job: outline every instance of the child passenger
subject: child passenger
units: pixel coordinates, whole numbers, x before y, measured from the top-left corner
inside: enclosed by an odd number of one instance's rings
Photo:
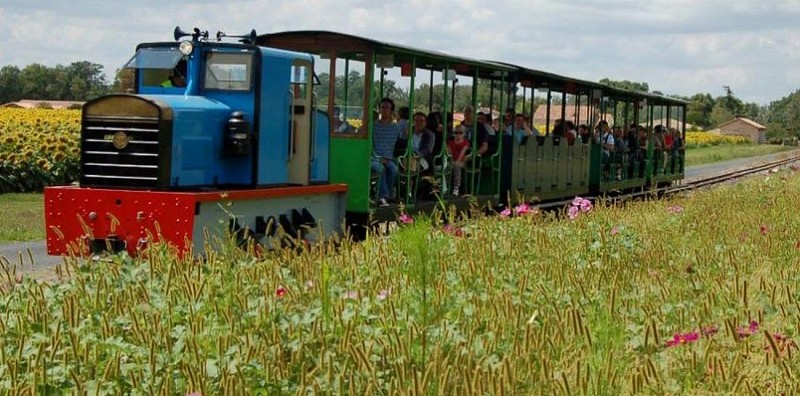
[[[464,128],[460,126],[453,131],[454,138],[448,142],[448,147],[450,154],[453,159],[453,195],[458,197],[461,181],[462,172],[465,166],[466,157],[466,153],[470,145],[469,141],[465,139]]]

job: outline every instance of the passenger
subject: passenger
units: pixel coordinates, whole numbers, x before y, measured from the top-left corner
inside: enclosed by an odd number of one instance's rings
[[[614,165],[616,177],[616,180],[622,180],[622,173],[623,165],[625,162],[625,156],[629,151],[626,139],[624,137],[622,127],[616,126],[613,128],[614,138]]]
[[[495,131],[491,124],[491,116],[483,112],[479,112],[477,117],[478,133],[478,139],[477,143],[479,148],[479,155],[486,156],[496,153],[498,146],[498,139]],[[485,142],[486,148],[485,150],[480,150],[483,146],[483,142]]]
[[[672,127],[671,132],[672,136],[671,157],[671,166],[670,166],[672,173],[679,172],[679,173],[683,171],[683,158],[685,151],[685,144],[684,140],[681,135],[680,131]]]
[[[593,138],[597,144],[600,144],[603,136],[604,136],[608,128],[609,128],[608,123],[606,120],[602,120],[600,121],[599,121],[594,131],[593,132]]]
[[[163,87],[172,88],[170,87],[182,88],[186,86],[187,84],[186,78],[187,74],[187,61],[181,58],[174,67],[172,71],[170,76],[164,81],[160,85]]]
[[[568,120],[564,123],[564,136],[566,137],[568,145],[573,145],[576,139],[577,135],[577,131],[575,130],[575,126],[573,122]]]
[[[467,150],[469,149],[470,145],[469,141],[464,138],[464,128],[460,126],[455,129],[453,134],[454,138],[448,142],[448,149],[453,160],[453,195],[458,196],[462,177],[463,170],[465,167]]]
[[[420,173],[428,173],[432,171],[434,146],[435,142],[435,134],[426,127],[427,120],[425,114],[421,112],[414,113],[413,133],[411,137],[412,153],[419,158]]]
[[[512,134],[517,144],[522,144],[526,141],[525,138],[527,137],[529,138],[533,136],[541,136],[540,132],[534,127],[529,126],[525,118],[522,114],[519,113],[514,116],[513,130]]]
[[[346,121],[341,118],[341,111],[340,107],[336,106],[333,110],[333,129],[335,133],[356,133],[355,128]]]
[[[646,129],[642,126],[637,126],[637,148],[638,146],[637,154],[637,158],[639,161],[638,177],[640,178],[644,177],[644,173],[646,166],[647,153],[648,141],[648,135]]]
[[[602,145],[602,160],[604,173],[608,174],[612,160],[612,155],[615,150],[615,141],[614,136],[612,132],[607,123],[602,126],[601,147]]]
[[[658,174],[662,174],[664,169],[663,159],[663,155],[665,146],[664,133],[664,128],[662,125],[658,125],[654,128],[653,139],[654,151],[653,162],[653,166],[654,172]]]
[[[553,129],[551,134],[554,140],[559,140],[565,136],[565,130],[564,132],[565,127],[563,119],[555,119]]]
[[[474,122],[473,115],[474,112],[473,107],[468,105],[464,108],[463,113],[464,118],[460,125],[467,129],[463,130],[464,134],[464,138],[470,142],[472,138],[472,132]]]
[[[372,172],[381,174],[379,184],[378,201],[379,205],[384,207],[389,205],[388,200],[390,196],[391,189],[394,185],[397,173],[397,167],[393,158],[395,144],[401,133],[397,125],[393,120],[394,102],[388,98],[383,98],[380,103],[379,119],[373,124],[373,156],[371,164],[371,168]]]
[[[409,112],[409,108],[404,106],[398,109],[398,115],[397,124],[400,131],[400,135],[396,143],[394,149],[394,156],[397,157],[404,156],[406,153],[408,145],[408,128]]]
[[[508,136],[512,136],[514,130],[516,126],[515,121],[516,116],[513,108],[510,107],[506,109],[504,114],[503,123],[502,127],[504,132],[504,135]]]
[[[591,134],[589,130],[589,127],[585,124],[580,124],[577,131],[582,143],[584,144],[588,144],[589,143],[591,138]]]

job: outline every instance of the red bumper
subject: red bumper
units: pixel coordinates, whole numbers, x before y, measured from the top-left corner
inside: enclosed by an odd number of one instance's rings
[[[202,202],[227,201],[260,199],[280,196],[287,197],[318,193],[343,192],[348,188],[344,185],[314,186],[208,192],[179,192],[96,189],[67,186],[44,188],[45,215],[48,255],[84,255],[90,252],[90,244],[105,243],[123,247],[130,255],[136,255],[138,250],[155,241],[167,242],[183,254],[191,248],[196,209]]]

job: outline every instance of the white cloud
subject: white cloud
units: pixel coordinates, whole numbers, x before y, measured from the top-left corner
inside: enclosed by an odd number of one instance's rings
[[[21,66],[36,62],[52,65],[87,60],[103,64],[110,75],[128,59],[139,42],[172,40],[172,30],[176,24],[188,30],[193,27],[236,34],[255,28],[260,34],[285,30],[331,30],[473,58],[498,60],[583,79],[598,80],[604,77],[648,82],[652,89],[688,96],[701,91],[721,96],[721,85],[730,85],[744,101],[770,102],[796,90],[800,79],[796,65],[800,64],[800,0],[571,0],[567,1],[531,0],[484,2],[477,0],[298,0],[171,1],[142,0],[131,2],[43,0],[3,0],[0,10],[0,33],[5,39],[0,55],[0,66],[10,64]]]

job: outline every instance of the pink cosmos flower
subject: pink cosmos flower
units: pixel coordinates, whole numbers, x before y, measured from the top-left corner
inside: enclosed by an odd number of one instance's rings
[[[581,206],[582,203],[584,199],[578,196],[576,196],[573,200],[571,205],[574,206]]]
[[[579,215],[580,211],[579,206],[570,206],[570,208],[568,210],[568,217],[572,220],[573,220]]]
[[[740,326],[737,329],[737,336],[741,339],[746,338],[758,332],[759,328],[759,324],[755,321],[751,321],[748,327]]]
[[[519,205],[514,208],[514,211],[516,215],[522,215],[526,214],[530,212],[530,207],[526,204],[524,203]]]
[[[412,224],[414,221],[412,217],[405,213],[400,213],[402,214],[398,217],[398,221],[399,221],[404,224]]]
[[[505,217],[509,217],[511,214],[511,210],[510,208],[506,208],[500,212],[500,216]]]
[[[718,326],[712,325],[701,329],[701,332],[703,336],[709,337],[715,335],[719,330]]]
[[[583,212],[590,212],[592,209],[592,202],[587,199],[583,199],[580,204],[580,210]]]
[[[666,347],[671,347],[685,344],[695,342],[699,339],[699,334],[696,332],[689,332],[684,334],[678,333],[674,334],[672,339],[666,342]]]
[[[282,286],[279,286],[276,290],[276,295],[278,298],[282,298],[283,297],[287,294],[287,290]]]
[[[618,226],[613,226],[610,231],[610,234],[613,236],[618,234],[619,232],[620,231]]]

